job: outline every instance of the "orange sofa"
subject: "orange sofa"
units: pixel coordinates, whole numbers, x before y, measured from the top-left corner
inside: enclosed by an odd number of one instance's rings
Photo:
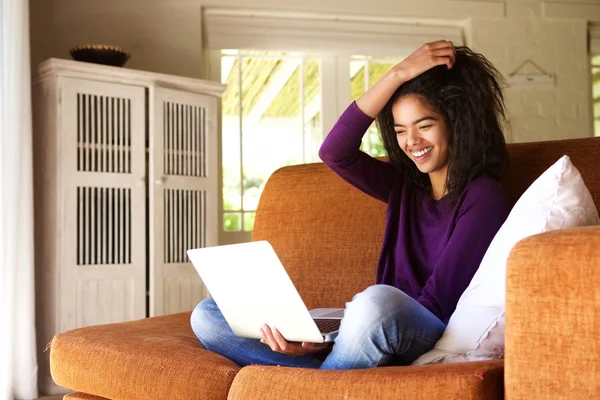
[[[65,399],[245,399],[465,399],[577,399],[600,398],[600,251],[600,226],[565,230],[538,235],[519,242],[513,250],[508,263],[506,331],[506,359],[486,362],[404,367],[385,367],[368,370],[326,371],[278,367],[250,366],[243,368],[201,346],[190,329],[188,312],[130,322],[83,328],[59,334],[52,341],[50,356],[52,376],[56,383],[78,392],[67,395]],[[373,283],[383,230],[385,205],[355,190],[332,173],[321,163],[282,168],[268,180],[257,211],[253,240],[269,239],[309,307],[340,307],[355,294]],[[600,206],[600,137],[574,140],[509,145],[511,167],[503,183],[513,203],[542,172],[564,154],[568,154],[583,176],[596,204]]]

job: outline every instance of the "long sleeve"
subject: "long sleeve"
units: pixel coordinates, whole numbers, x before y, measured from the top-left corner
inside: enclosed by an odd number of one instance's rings
[[[373,121],[373,119],[362,112],[354,101],[340,117],[323,143],[319,151],[319,158],[334,172],[347,182],[370,196],[387,203],[392,188],[399,178],[397,169],[391,164],[373,158],[360,150],[361,141],[363,136]]]
[[[459,210],[454,229],[449,240],[417,300],[424,306],[446,323],[454,311],[460,297],[468,286],[479,266],[493,238],[508,216],[509,208],[506,197],[498,182],[492,184],[479,185],[476,190],[466,193],[462,205]]]

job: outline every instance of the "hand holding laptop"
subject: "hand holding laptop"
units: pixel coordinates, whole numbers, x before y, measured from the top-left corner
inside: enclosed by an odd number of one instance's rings
[[[272,330],[266,323],[260,329],[262,337],[260,341],[270,347],[273,351],[294,356],[301,356],[312,353],[317,353],[326,349],[331,346],[331,342],[319,343],[312,343],[304,342],[300,343],[296,342],[287,342],[276,328]]]
[[[266,240],[246,243],[193,249],[188,250],[188,255],[230,327],[237,336],[254,339],[263,339],[274,351],[304,354],[321,350],[327,346],[316,346],[317,343],[332,342],[337,335],[344,313],[344,308],[317,308],[309,311],[303,301],[271,245]],[[260,331],[265,324],[269,326],[266,334]]]

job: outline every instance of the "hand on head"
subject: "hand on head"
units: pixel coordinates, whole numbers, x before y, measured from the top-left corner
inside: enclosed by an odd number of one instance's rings
[[[456,51],[452,42],[443,40],[426,43],[397,65],[391,69],[392,73],[397,74],[402,81],[405,82],[414,78],[426,71],[436,66],[442,65],[446,65],[448,69],[452,68],[456,60]]]
[[[444,40],[426,43],[401,62],[396,65],[358,99],[356,101],[357,106],[366,114],[374,119],[381,111],[397,89],[406,82],[439,65],[446,65],[448,69],[452,68],[456,60],[456,51],[452,42]]]

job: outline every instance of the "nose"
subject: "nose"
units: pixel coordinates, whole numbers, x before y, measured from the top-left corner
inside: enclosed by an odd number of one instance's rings
[[[413,147],[417,146],[420,141],[420,138],[419,133],[417,129],[408,129],[407,132],[407,144],[409,147]]]

